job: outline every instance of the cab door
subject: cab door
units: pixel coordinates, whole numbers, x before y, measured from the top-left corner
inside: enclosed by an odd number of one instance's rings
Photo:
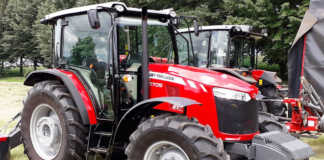
[[[109,67],[108,63],[111,58],[111,44],[109,38],[109,32],[111,28],[111,16],[106,12],[98,12],[100,23],[100,28],[94,29],[90,26],[87,14],[68,16],[61,20],[62,31],[61,37],[57,36],[55,42],[61,40],[61,47],[59,56],[61,61],[70,69],[74,71],[84,83],[89,92],[88,92],[93,101],[93,105],[96,106],[96,113],[98,117],[113,119],[114,115],[112,109],[111,91],[106,82],[109,77]]]

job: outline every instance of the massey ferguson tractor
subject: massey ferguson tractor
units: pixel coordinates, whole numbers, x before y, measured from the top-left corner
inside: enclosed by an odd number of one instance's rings
[[[184,43],[182,35],[192,40],[192,50],[189,50],[192,57],[188,63],[185,59],[179,63],[198,67],[207,68],[212,70],[229,74],[256,86],[258,87],[262,95],[268,98],[274,99],[275,98],[282,98],[285,96],[286,90],[281,87],[282,80],[277,76],[275,72],[266,71],[266,70],[257,69],[258,59],[258,54],[255,47],[257,41],[265,37],[265,35],[260,33],[255,32],[252,26],[244,25],[215,25],[211,26],[203,26],[199,28],[199,34],[194,34],[194,28],[184,29],[180,29],[181,35],[177,35],[179,43]],[[268,112],[277,116],[282,116],[286,114],[286,106],[280,102],[270,102],[263,102],[260,110],[264,112]],[[179,50],[180,55],[186,54],[186,50]]]
[[[24,106],[21,116],[21,120],[14,131],[0,139],[0,160],[6,160],[9,156],[7,151],[18,145],[21,138],[26,153],[30,160],[75,160],[103,158],[113,160],[125,159],[132,160],[226,160],[235,159],[258,160],[307,160],[313,153],[310,146],[290,135],[277,131],[262,133],[258,130],[258,103],[256,99],[258,92],[258,88],[236,77],[220,72],[194,67],[180,65],[180,58],[175,34],[178,18],[173,10],[153,10],[130,8],[119,1],[65,10],[48,15],[41,22],[53,26],[53,56],[54,68],[30,73],[23,84],[33,87],[24,101]],[[166,62],[163,58],[168,56],[171,49],[175,56]]]
[[[292,134],[298,137],[302,136],[307,137],[316,138],[318,134],[324,132],[324,114],[323,92],[324,88],[321,84],[320,75],[323,73],[318,69],[313,69],[313,63],[318,64],[322,63],[314,61],[322,58],[317,49],[310,49],[316,47],[321,48],[315,44],[321,39],[318,37],[306,40],[307,34],[317,35],[319,31],[315,32],[311,26],[316,26],[318,21],[323,18],[319,16],[324,6],[321,1],[311,1],[311,5],[310,9],[305,16],[293,46],[289,54],[289,97],[287,94],[287,90],[280,87],[281,80],[276,73],[257,69],[257,65],[258,55],[254,46],[256,41],[264,37],[262,34],[253,32],[252,27],[245,25],[226,25],[204,26],[200,28],[199,34],[192,34],[195,32],[194,28],[185,29],[181,29],[177,37],[179,46],[183,42],[182,35],[191,39],[193,45],[190,51],[191,61],[186,61],[189,59],[182,59],[181,64],[201,67],[224,73],[230,74],[259,88],[261,97],[257,100],[261,102],[259,116],[260,129],[265,131],[274,130],[288,131]],[[184,49],[179,51],[179,55],[186,57],[187,51]],[[308,72],[306,77],[303,75],[305,66]],[[304,39],[298,43],[297,39]],[[309,60],[304,62],[304,57]],[[306,48],[311,50],[307,52]]]

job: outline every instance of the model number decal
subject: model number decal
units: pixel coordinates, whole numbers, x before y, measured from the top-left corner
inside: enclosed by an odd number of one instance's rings
[[[168,74],[156,72],[150,72],[149,75],[150,78],[153,79],[161,80],[175,83],[179,84],[184,85],[186,84],[182,78],[180,77],[178,77]]]
[[[163,84],[161,83],[150,82],[150,86],[160,88],[164,87],[163,86]]]

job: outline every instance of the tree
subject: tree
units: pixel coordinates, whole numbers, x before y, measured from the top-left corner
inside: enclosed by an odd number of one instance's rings
[[[33,34],[33,23],[37,14],[37,6],[36,8],[37,3],[35,1],[27,0],[19,0],[21,1],[15,0],[17,1],[11,1],[8,5],[8,18],[9,16],[8,25],[9,29],[7,31],[3,32],[3,36],[1,41],[1,45],[3,48],[5,54],[9,54],[12,59],[16,59],[20,64],[20,75],[23,75],[23,67],[25,58],[30,58],[35,60],[35,57],[39,57],[38,52],[36,47],[37,45],[35,38]]]
[[[95,44],[93,41],[92,37],[86,37],[82,39],[78,39],[78,41],[73,47],[71,51],[72,54],[71,59],[71,63],[75,65],[82,65],[83,62],[88,60],[95,59]]]
[[[37,46],[37,48],[40,53],[41,58],[37,59],[42,61],[44,65],[50,67],[52,62],[51,58],[53,53],[52,50],[52,26],[48,25],[41,24],[41,19],[42,19],[48,14],[52,13],[56,11],[55,4],[48,0],[41,2],[38,8],[38,12],[36,20],[34,21],[33,28],[33,33],[36,38]]]
[[[287,61],[287,54],[291,44],[293,41],[305,12],[307,9],[309,4],[309,0],[279,0],[275,1],[269,0],[224,0],[226,8],[227,16],[225,24],[242,24],[251,25],[255,27],[267,29],[268,36],[265,40],[260,43],[258,47],[263,49],[264,54],[265,52],[265,60],[271,64],[279,64],[280,68],[280,76],[286,79],[287,77],[287,69],[286,65]]]

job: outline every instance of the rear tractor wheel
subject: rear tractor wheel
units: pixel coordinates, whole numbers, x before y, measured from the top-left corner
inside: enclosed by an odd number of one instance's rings
[[[30,160],[80,160],[84,159],[84,154],[86,150],[86,140],[88,129],[82,124],[79,112],[65,86],[56,81],[44,81],[34,85],[34,86],[29,92],[24,104],[24,108],[22,114],[21,126],[23,143],[25,148],[25,152]]]
[[[125,152],[128,157],[128,160],[195,160],[228,160],[230,159],[227,153],[225,152],[222,140],[215,138],[209,126],[204,126],[193,120],[189,120],[187,117],[181,116],[170,116],[162,115],[148,120],[142,123],[134,133],[130,137],[130,142]]]

